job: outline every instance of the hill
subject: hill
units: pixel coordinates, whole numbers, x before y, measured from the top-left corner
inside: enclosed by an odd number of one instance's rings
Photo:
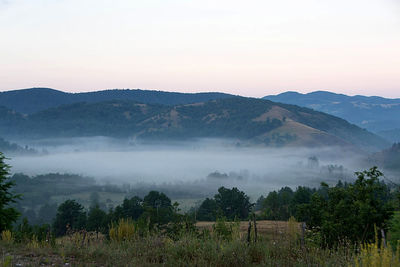
[[[253,143],[277,146],[291,145],[314,146],[328,145],[333,146],[356,146],[374,150],[388,145],[385,141],[373,134],[337,117],[313,110],[292,105],[282,104],[260,99],[239,97],[233,97],[192,104],[176,105],[172,106],[153,104],[146,104],[129,101],[118,100],[96,103],[78,103],[52,108],[29,115],[23,116],[10,110],[6,111],[7,115],[3,120],[0,116],[0,130],[4,135],[23,138],[67,137],[88,136],[105,136],[151,140],[178,140],[194,138],[229,138],[248,143]],[[11,118],[15,118],[15,123],[10,123]]]
[[[361,96],[350,96],[323,91],[311,92],[313,93],[304,94],[293,92],[287,92],[277,95],[271,95],[263,98],[273,101],[297,105],[310,108],[343,118],[350,122],[374,132],[391,131],[396,128],[400,128],[400,99],[389,99],[375,96],[371,97]],[[400,133],[397,129],[396,134],[381,134],[385,137],[392,141],[400,141],[396,138]]]
[[[400,143],[395,143],[389,148],[373,154],[368,158],[368,163],[380,166],[385,170],[393,171],[397,172],[397,175],[400,171]]]
[[[84,102],[92,103],[116,100],[131,100],[142,103],[170,105],[185,104],[208,101],[210,100],[231,97],[232,95],[221,93],[193,93],[195,94],[185,93],[168,92],[149,90],[142,90],[138,89],[132,90],[128,89],[120,90],[116,89],[82,93],[68,93],[48,88],[32,88],[0,92],[0,105],[23,114],[30,114],[54,107],[62,105]]]

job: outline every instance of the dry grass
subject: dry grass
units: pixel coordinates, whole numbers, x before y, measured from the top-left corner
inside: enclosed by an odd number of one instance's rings
[[[261,221],[257,221],[257,230],[259,234],[267,236],[278,236],[287,233],[289,229],[289,223],[286,221],[277,221],[263,220],[259,220]],[[207,229],[211,231],[213,226],[216,222],[209,221],[207,222],[198,222],[196,223],[196,227],[201,230],[203,229]],[[241,234],[243,234],[247,233],[249,222],[247,221],[241,221],[240,224],[240,230]],[[300,232],[300,225],[298,222],[298,228]]]

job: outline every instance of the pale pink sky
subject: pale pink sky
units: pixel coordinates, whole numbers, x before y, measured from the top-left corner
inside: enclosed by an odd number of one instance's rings
[[[348,94],[380,95],[387,97],[400,97],[400,2],[396,0],[282,0],[278,1],[262,0],[144,0],[0,0],[0,91],[32,87],[49,87],[71,92],[99,90],[113,88],[136,88],[186,92],[215,91],[258,97],[290,90],[302,92],[325,90]]]

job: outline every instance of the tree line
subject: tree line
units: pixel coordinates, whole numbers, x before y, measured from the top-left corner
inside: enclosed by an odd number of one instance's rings
[[[236,188],[219,187],[217,194],[212,198],[207,198],[197,207],[184,214],[180,212],[178,203],[172,203],[171,199],[162,192],[151,191],[142,198],[136,196],[124,199],[123,203],[106,211],[94,202],[87,212],[83,206],[74,200],[67,200],[58,206],[55,218],[51,225],[43,225],[32,229],[40,232],[42,236],[46,229],[51,231],[55,236],[63,236],[69,231],[76,231],[83,230],[101,232],[107,234],[111,225],[122,219],[130,219],[140,224],[145,225],[148,230],[157,229],[168,232],[174,232],[178,226],[186,225],[192,227],[195,221],[238,220],[247,220],[254,212],[258,219],[281,220],[287,220],[293,216],[297,221],[305,222],[309,231],[318,237],[322,246],[333,246],[345,240],[355,243],[361,243],[373,240],[376,228],[383,232],[391,231],[393,236],[400,232],[400,218],[398,214],[400,196],[397,188],[391,187],[382,181],[383,174],[375,167],[371,169],[356,173],[357,179],[352,183],[343,183],[339,181],[335,186],[329,186],[323,182],[319,188],[299,187],[295,190],[285,187],[278,191],[273,191],[253,204],[245,193]],[[9,205],[17,201],[20,196],[12,193],[11,188],[15,185],[9,179],[9,166],[4,163],[4,156],[0,153],[0,232],[6,229],[29,229],[29,224],[26,220],[17,226],[12,225],[17,220],[19,213]]]

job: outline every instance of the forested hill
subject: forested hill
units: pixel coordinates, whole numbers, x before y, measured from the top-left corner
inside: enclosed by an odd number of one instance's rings
[[[267,96],[263,98],[272,101],[297,105],[310,108],[336,116],[346,119],[350,122],[374,132],[378,133],[389,140],[394,141],[400,141],[400,99],[391,99],[374,96],[370,97],[358,95],[356,96],[351,96],[323,91],[319,91],[305,94],[294,92],[287,92],[280,94]]]
[[[127,89],[123,90],[107,90],[82,93],[68,93],[48,88],[32,88],[28,89],[16,90],[0,92],[0,105],[23,114],[30,114],[50,108],[62,105],[83,102],[94,103],[115,100],[131,100],[142,103],[170,105],[185,104],[209,101],[210,100],[232,97],[232,95],[212,92],[208,93],[183,93],[169,92],[150,90],[142,90],[138,89],[132,90]]]
[[[29,115],[22,115],[10,110],[3,112],[0,116],[0,130],[4,136],[27,138],[94,136],[104,136],[158,140],[173,139],[178,140],[194,138],[231,138],[239,141],[278,146],[290,145],[317,146],[325,145],[356,146],[369,149],[381,148],[388,145],[384,140],[369,132],[349,123],[343,119],[309,109],[292,105],[282,104],[260,99],[239,97],[231,97],[212,101],[170,106],[166,105],[148,104],[118,100],[96,103],[77,103],[49,109]]]

